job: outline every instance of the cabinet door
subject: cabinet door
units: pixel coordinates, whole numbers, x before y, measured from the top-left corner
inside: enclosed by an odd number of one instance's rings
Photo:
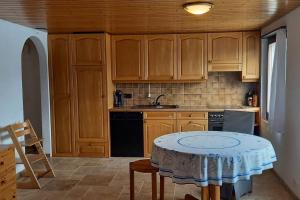
[[[145,41],[143,35],[128,35],[124,36],[112,36],[112,80],[127,80],[129,81],[134,80],[140,80],[144,78],[144,62],[145,44],[144,46]]]
[[[240,32],[233,32],[229,33],[209,33],[208,36],[208,71],[241,71],[242,57],[242,33]]]
[[[259,71],[260,51],[260,32],[244,32],[243,35],[243,65],[242,76],[242,80],[247,82],[254,81],[258,81],[259,77]]]
[[[146,73],[145,75],[147,80],[171,80],[176,79],[177,62],[176,57],[176,35],[167,34],[165,35],[148,35],[146,42]]]
[[[203,80],[207,79],[207,34],[182,34],[178,36],[178,68],[177,72],[179,80]]]
[[[52,125],[53,141],[52,145],[53,147],[53,156],[72,156],[74,148],[74,142],[72,134],[72,127],[71,122],[72,118],[71,107],[71,88],[70,90],[71,77],[69,63],[69,35],[49,35],[48,48],[49,46],[49,64],[50,74],[51,96]]]
[[[76,148],[79,155],[85,152],[80,152],[83,143],[89,142],[96,143],[103,142],[107,141],[106,133],[107,129],[104,117],[104,100],[105,96],[104,91],[104,74],[102,68],[90,67],[83,67],[79,66],[74,69],[74,88],[75,92],[74,105],[75,112],[76,132]],[[92,147],[88,149],[90,150],[95,149],[95,155],[101,156],[99,153],[100,151],[96,144],[91,144]],[[92,151],[88,153],[92,156]]]
[[[208,129],[208,121],[206,120],[179,120],[178,119],[177,124],[178,131],[182,132],[189,131],[207,131]]]
[[[152,147],[154,139],[163,135],[175,132],[175,120],[145,120],[144,127],[144,153],[145,157],[150,157],[152,152]]]
[[[72,65],[101,65],[105,64],[105,39],[104,35],[98,34],[76,34],[71,36],[72,42]]]

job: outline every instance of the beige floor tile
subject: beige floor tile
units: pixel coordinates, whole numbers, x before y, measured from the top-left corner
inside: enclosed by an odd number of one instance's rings
[[[122,189],[121,187],[111,186],[97,186],[95,187],[90,187],[89,189],[82,199],[91,200],[97,200],[101,199],[110,200],[115,200],[119,199]]]
[[[67,191],[73,188],[79,181],[77,180],[67,180],[53,179],[53,180],[46,184],[42,189],[42,190],[47,191]]]
[[[87,175],[80,181],[79,185],[83,185],[98,186],[108,186],[111,181],[112,181],[113,175],[108,175],[102,174],[104,175]]]
[[[140,158],[55,158],[51,158],[50,161],[53,165],[56,176],[56,178],[43,178],[39,179],[42,186],[41,190],[32,189],[28,190],[17,189],[17,199],[20,200],[70,200],[129,200],[129,162],[133,161]],[[253,192],[242,197],[241,200],[294,200],[293,196],[285,188],[271,170],[269,170],[258,176],[254,176],[253,180]],[[200,198],[201,188],[191,185],[182,185],[174,184],[170,178],[165,178],[165,200],[183,200],[186,193]],[[135,190],[136,200],[151,200],[152,189],[151,184],[151,174],[135,173]],[[159,176],[157,176],[158,187],[157,189],[159,198]],[[38,169],[40,166],[36,166]]]
[[[84,186],[80,185],[82,186],[76,186],[71,189],[66,195],[66,198],[69,199],[80,199],[84,197],[87,192],[90,188],[90,186]]]

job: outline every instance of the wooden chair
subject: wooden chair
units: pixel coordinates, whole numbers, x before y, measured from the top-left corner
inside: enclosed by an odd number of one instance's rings
[[[130,175],[130,200],[134,200],[134,172],[149,173],[151,173],[152,177],[152,200],[157,200],[157,182],[156,173],[159,172],[159,169],[152,166],[150,160],[151,159],[141,159],[143,160],[139,160],[132,162],[131,161],[129,165]],[[164,177],[162,176],[160,176],[160,200],[163,200],[164,198]]]
[[[29,120],[26,120],[25,122],[13,124],[8,126],[7,128],[9,132],[11,138],[19,155],[21,160],[16,162],[19,164],[24,164],[25,170],[24,176],[31,178],[28,182],[18,182],[17,185],[18,188],[29,189],[40,189],[41,187],[40,182],[39,184],[38,178],[43,177],[56,177],[53,170],[51,164],[50,164],[41,144],[42,139],[38,138]],[[37,154],[26,154],[23,149],[24,146],[34,146],[37,150]],[[33,164],[40,161],[42,162],[46,169],[41,171],[34,170],[32,167]],[[18,138],[23,136],[27,136],[26,142],[19,142]]]

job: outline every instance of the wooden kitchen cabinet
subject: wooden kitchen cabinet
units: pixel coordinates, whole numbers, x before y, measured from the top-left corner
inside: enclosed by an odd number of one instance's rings
[[[104,156],[105,151],[100,149],[103,149],[103,145],[98,143],[107,141],[107,128],[104,117],[105,113],[104,112],[105,86],[105,75],[103,71],[102,67],[98,67],[76,66],[74,69],[74,109],[75,113],[74,118],[76,126],[76,149],[79,155],[98,156]]]
[[[242,71],[242,66],[243,58],[242,60],[243,43],[242,36],[243,36],[241,32],[230,32],[226,33],[209,33],[208,36],[208,71]]]
[[[176,34],[166,34],[162,35],[147,35],[146,38],[145,65],[145,80],[175,80],[177,77],[177,59],[176,52],[177,54],[176,43]]]
[[[49,61],[51,93],[52,130],[53,140],[52,138],[53,156],[72,156],[74,152],[74,141],[72,123],[71,95],[71,76],[69,56],[70,50],[70,39],[69,35],[65,35],[49,35],[48,40],[49,56]]]
[[[207,131],[208,129],[208,113],[206,112],[178,112],[177,115],[177,131],[183,132],[188,131]]]
[[[242,81],[245,82],[254,82],[258,81],[260,74],[259,70],[260,62],[260,32],[244,32],[243,35],[243,60]]]
[[[150,157],[152,152],[152,147],[154,139],[163,135],[171,133],[176,132],[176,112],[167,112],[161,111],[163,112],[144,112],[144,156],[146,157]]]
[[[49,64],[50,72],[51,100],[53,140],[53,156],[85,156],[108,157],[108,106],[112,101],[107,94],[108,92],[112,94],[112,89],[110,79],[111,75],[109,63],[104,61],[110,60],[110,37],[106,34],[72,34],[68,35],[59,34],[55,35],[49,35]]]
[[[163,119],[176,119],[176,112],[166,112],[162,111],[156,112],[157,111],[153,112],[145,112],[144,115],[144,119],[158,119],[156,120]]]
[[[192,111],[189,111],[185,112],[178,112],[177,115],[177,119],[181,119],[188,120],[194,119],[207,120],[208,118],[208,112],[198,112]]]
[[[157,120],[153,119],[154,120],[149,119],[145,119],[147,120],[144,120],[144,156],[146,157],[150,157],[152,152],[152,147],[154,139],[163,135],[175,132],[176,130],[176,120],[164,119]]]
[[[207,131],[208,129],[208,121],[206,120],[177,120],[177,129],[179,132],[192,131]]]
[[[178,56],[178,61],[177,80],[192,80],[199,81],[207,79],[207,33],[201,34],[182,34],[178,35],[178,51],[177,58]]]
[[[145,35],[116,35],[112,37],[112,79],[115,81],[129,81],[140,80],[145,79],[144,74],[144,69],[145,45]]]
[[[105,63],[105,35],[103,34],[73,34],[72,36],[71,34],[72,48],[72,65],[104,65]]]

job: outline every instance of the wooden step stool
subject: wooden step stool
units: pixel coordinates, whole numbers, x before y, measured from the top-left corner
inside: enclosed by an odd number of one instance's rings
[[[25,168],[25,176],[28,176],[30,179],[30,181],[25,183],[17,183],[17,187],[25,189],[40,189],[41,187],[38,181],[38,177],[55,177],[55,175],[40,142],[43,141],[38,138],[29,120],[26,120],[25,122],[13,124],[8,126],[7,128],[14,145],[20,157],[21,161],[16,164],[24,164]],[[31,164],[42,161],[47,170],[44,171],[34,171]],[[35,146],[38,152],[37,154],[27,154],[23,151],[22,146]],[[26,136],[28,137],[25,142],[21,142],[17,139],[22,136]]]
[[[157,200],[157,182],[156,173],[159,172],[159,169],[152,166],[150,160],[151,159],[141,159],[143,160],[139,160],[132,162],[131,161],[129,165],[130,175],[130,200],[134,200],[134,172],[151,173],[152,179],[152,200]],[[164,198],[164,177],[162,176],[160,176],[160,200],[163,200]]]

